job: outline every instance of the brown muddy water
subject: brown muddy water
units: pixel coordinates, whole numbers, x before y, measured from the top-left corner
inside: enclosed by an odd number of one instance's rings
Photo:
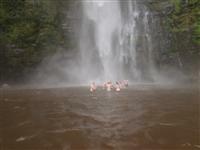
[[[183,150],[196,150],[200,149],[200,142],[199,135],[200,131],[199,120],[200,116],[199,111],[199,93],[198,88],[191,87],[185,88],[173,88],[149,85],[142,85],[130,87],[119,92],[107,92],[101,89],[94,93],[90,93],[88,87],[79,87],[48,89],[1,89],[0,106],[0,150]]]

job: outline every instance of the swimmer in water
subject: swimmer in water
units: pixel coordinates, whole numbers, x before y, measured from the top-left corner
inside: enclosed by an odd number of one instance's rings
[[[120,88],[125,88],[124,83],[123,81],[119,81],[119,84]]]
[[[106,83],[106,85],[107,91],[111,91],[112,86],[112,82],[110,81]]]
[[[115,89],[116,91],[120,91],[121,90],[120,87],[119,83],[117,82],[116,81]]]
[[[102,86],[103,89],[105,89],[107,85],[107,83],[105,81]]]
[[[95,82],[92,82],[90,85],[90,92],[92,92],[96,91],[96,87]]]
[[[124,80],[124,83],[125,87],[128,87],[128,80]]]

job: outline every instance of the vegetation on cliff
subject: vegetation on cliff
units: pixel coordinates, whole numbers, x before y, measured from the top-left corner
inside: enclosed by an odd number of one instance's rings
[[[30,74],[48,53],[48,55],[55,53],[57,49],[58,45],[62,45],[64,40],[63,32],[61,26],[61,17],[60,6],[61,4],[59,0],[54,1],[50,0],[41,1],[37,0],[0,0],[0,47],[1,51],[0,62],[1,60],[0,66],[1,80],[8,80],[12,79],[15,80],[19,79],[26,74]]]
[[[200,54],[200,1],[198,0],[162,0],[164,1],[156,0],[151,0],[150,3],[150,8],[154,11],[160,14],[161,21],[161,25],[163,29],[167,35],[169,43],[166,51],[165,56],[167,55],[168,59],[172,58],[172,60],[176,60],[177,63],[173,64],[173,66],[176,66],[187,73],[193,72],[193,75],[197,76]]]
[[[169,16],[170,27],[171,27],[172,32],[182,33],[186,32],[190,34],[192,39],[196,44],[200,44],[200,1],[198,0],[189,0],[185,1],[181,0],[171,0],[174,6],[174,8],[172,12]]]
[[[176,52],[179,56],[180,58],[178,59],[182,60],[182,67],[186,69],[186,71],[190,72],[198,72],[198,67],[200,52],[200,1],[198,0],[170,0],[173,5],[173,7],[172,11],[168,16],[168,20],[169,30],[172,34],[172,37],[171,42],[172,44],[171,48],[172,52]]]

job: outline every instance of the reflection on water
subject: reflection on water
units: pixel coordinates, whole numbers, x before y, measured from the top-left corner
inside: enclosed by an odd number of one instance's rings
[[[198,133],[199,129],[198,123],[199,113],[198,90],[195,88],[167,88],[151,86],[141,86],[122,90],[121,92],[108,92],[101,90],[94,93],[90,93],[87,87],[54,89],[17,89],[1,90],[2,95],[0,101],[0,114],[1,118],[0,129],[0,149],[5,150],[27,150],[31,149],[38,150],[44,150],[48,149],[57,150],[110,150],[114,149],[119,150],[131,150],[135,149],[140,150],[158,150],[177,150],[184,149],[191,150],[200,148],[199,137]]]

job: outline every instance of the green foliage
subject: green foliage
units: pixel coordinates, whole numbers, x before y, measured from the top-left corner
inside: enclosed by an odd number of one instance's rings
[[[200,43],[199,37],[200,35],[199,29],[200,23],[199,19],[200,17],[200,1],[198,0],[188,0],[188,2],[186,2],[182,0],[171,0],[171,1],[175,7],[174,11],[170,14],[169,18],[170,22],[167,22],[170,24],[171,28],[170,28],[172,32],[187,32],[187,34],[192,34],[192,41],[196,42],[197,44]]]
[[[198,43],[200,46],[200,17],[199,17],[195,25],[194,33],[194,37],[193,37],[196,43]]]
[[[171,2],[174,6],[176,14],[177,13],[179,13],[181,9],[181,0],[171,0]]]
[[[168,62],[163,62],[164,66],[168,63],[178,67],[183,71],[188,72],[186,73],[192,72],[197,75],[197,72],[199,68],[200,43],[200,0],[150,0],[150,8],[152,11],[156,11],[161,17],[160,16],[162,26],[166,36],[168,36],[169,41],[167,47],[166,51],[164,55],[161,54],[161,65],[162,63],[162,58],[168,61]],[[171,60],[172,63],[170,63]],[[180,64],[181,61],[181,66]]]
[[[60,45],[63,40],[63,32],[60,26],[61,20],[59,16],[61,12],[57,6],[59,5],[60,1],[48,0],[43,1],[35,0],[0,0],[0,34],[1,62],[0,64],[1,80],[12,78],[15,79],[24,74],[28,71],[34,70],[36,66],[40,63],[44,56],[49,55],[55,53],[57,45]]]

